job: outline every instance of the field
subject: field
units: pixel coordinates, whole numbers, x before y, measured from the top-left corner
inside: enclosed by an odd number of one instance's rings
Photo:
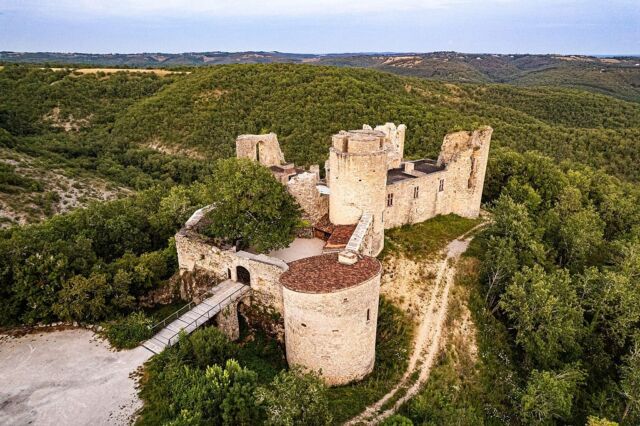
[[[125,68],[68,68],[52,67],[51,70],[56,71],[60,71],[69,70],[76,74],[80,74],[84,75],[89,74],[96,74],[100,73],[107,74],[111,74],[119,72],[136,73],[149,73],[154,74],[160,76],[164,76],[172,74],[188,74],[188,72],[174,71],[169,70],[165,69],[147,69]]]

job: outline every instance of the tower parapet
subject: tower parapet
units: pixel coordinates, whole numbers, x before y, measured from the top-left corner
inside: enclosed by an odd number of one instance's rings
[[[387,150],[385,146],[386,136],[383,132],[369,129],[343,131],[333,136],[329,159],[329,185],[331,193],[329,204],[329,216],[331,223],[338,225],[356,225],[364,213],[369,213],[373,216],[372,231],[372,242],[371,253],[376,256],[382,249],[384,232],[383,215],[385,206],[387,167]]]

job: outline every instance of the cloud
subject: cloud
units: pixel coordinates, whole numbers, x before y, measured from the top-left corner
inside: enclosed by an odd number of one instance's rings
[[[473,4],[474,0],[316,0],[114,0],[110,1],[80,0],[4,0],[3,10],[35,14],[72,17],[91,16],[122,17],[173,17],[177,18],[192,17],[256,16],[307,16],[320,15],[325,16],[349,14],[391,13],[461,8]],[[511,3],[515,0],[487,0],[489,4]]]

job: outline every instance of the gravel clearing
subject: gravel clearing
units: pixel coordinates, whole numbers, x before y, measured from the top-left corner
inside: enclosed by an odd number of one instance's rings
[[[0,336],[0,424],[21,425],[29,424],[42,425],[116,425],[129,424],[142,404],[137,395],[134,373],[153,354],[142,347],[127,351],[114,351],[107,342],[86,329],[68,329],[59,331],[39,332],[18,337]]]

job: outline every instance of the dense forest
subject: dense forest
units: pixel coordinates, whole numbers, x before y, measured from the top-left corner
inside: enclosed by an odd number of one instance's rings
[[[277,132],[287,160],[306,165],[325,161],[330,135],[338,130],[391,121],[408,124],[406,155],[413,158],[436,155],[445,132],[488,124],[495,129],[484,195],[485,205],[492,215],[491,225],[475,239],[469,256],[478,260],[477,271],[466,276],[481,357],[468,374],[446,374],[446,356],[428,386],[393,419],[398,424],[442,424],[465,420],[467,424],[607,424],[603,418],[629,425],[640,423],[640,287],[640,170],[640,104],[568,89],[442,83],[359,69],[280,64],[220,66],[174,75],[127,73],[81,75],[65,69],[56,71],[15,64],[0,70],[0,199],[6,224],[35,222],[0,230],[0,326],[64,320],[86,322],[110,321],[112,331],[122,324],[148,324],[140,302],[145,293],[167,284],[177,265],[172,236],[194,210],[212,201],[214,161],[234,155],[234,139],[239,133]],[[389,305],[383,311],[380,341],[389,346],[378,354],[385,373],[354,389],[344,388],[327,393],[316,378],[279,373],[277,348],[261,354],[272,362],[260,364],[258,347],[241,352],[212,331],[195,335],[153,361],[144,385],[147,421],[172,421],[176,424],[251,424],[257,420],[325,423],[346,419],[352,409],[375,399],[407,362],[408,322]],[[97,184],[113,185],[114,200],[99,202],[88,196],[66,214],[56,214],[68,191]],[[295,390],[318,396],[307,404],[277,405]],[[220,358],[216,366],[202,365],[199,356]],[[52,180],[64,178],[71,188],[53,187]],[[285,411],[291,418],[277,417]]]
[[[442,83],[360,69],[276,64],[272,65],[235,65],[193,69],[189,74],[117,73],[82,74],[68,70],[50,70],[33,66],[9,65],[0,71],[0,151],[4,160],[0,175],[0,195],[5,223],[29,223],[95,200],[114,198],[158,184],[188,184],[210,173],[211,160],[233,156],[235,136],[244,133],[277,132],[288,161],[304,165],[325,162],[330,135],[341,129],[358,128],[364,123],[401,122],[408,126],[406,149],[407,157],[435,156],[446,132],[488,124],[494,127],[493,146],[507,146],[520,151],[535,149],[559,160],[568,159],[600,168],[615,176],[631,180],[639,179],[640,105],[603,96],[573,90],[545,88],[527,89],[509,86]]]
[[[545,86],[575,88],[608,95],[636,102],[640,101],[640,59],[636,56],[597,57],[584,55],[528,54],[499,54],[451,52],[407,53],[382,53],[302,54],[278,52],[224,52],[209,52],[161,53],[101,54],[46,52],[0,52],[0,63],[47,63],[56,66],[132,67],[186,69],[193,67],[235,64],[301,63],[347,67],[371,68],[400,75],[425,78],[442,81],[472,83],[507,83],[521,87]]]

